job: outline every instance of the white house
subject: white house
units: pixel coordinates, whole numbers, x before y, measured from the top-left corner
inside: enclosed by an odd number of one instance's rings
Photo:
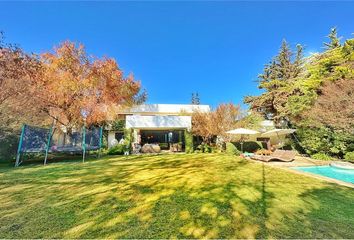
[[[192,121],[191,116],[194,111],[210,112],[210,106],[206,105],[171,104],[142,104],[144,105],[139,105],[132,108],[123,113],[125,121],[125,129],[131,129],[132,133],[132,137],[131,141],[140,143],[142,145],[146,143],[158,143],[162,149],[167,148],[170,143],[180,143],[184,144],[185,130],[191,131],[192,125]],[[108,144],[110,148],[115,143],[120,141],[120,139],[124,137],[124,132],[120,131],[109,131],[108,136]]]

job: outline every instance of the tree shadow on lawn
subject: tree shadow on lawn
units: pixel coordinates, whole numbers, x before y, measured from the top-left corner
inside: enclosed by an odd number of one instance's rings
[[[354,223],[353,218],[348,215],[343,224],[340,219],[346,208],[332,205],[339,201],[350,206],[354,198],[345,188],[323,183],[311,183],[317,181],[277,170],[224,155],[159,155],[151,156],[105,159],[87,164],[54,165],[43,168],[24,168],[15,175],[7,173],[0,177],[2,183],[0,205],[0,238],[7,238],[229,238],[280,238],[353,237],[353,231],[344,232],[340,229],[328,231],[317,225],[329,217],[323,212],[335,208],[336,215],[329,215],[330,220],[338,220],[340,226]],[[11,182],[14,178],[18,178],[15,183]]]

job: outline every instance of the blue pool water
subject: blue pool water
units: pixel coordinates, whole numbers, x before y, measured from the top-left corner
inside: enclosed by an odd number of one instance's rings
[[[341,169],[329,166],[314,166],[312,167],[293,167],[293,169],[294,169],[305,172],[316,174],[335,179],[351,183],[354,183],[354,170],[349,170]]]

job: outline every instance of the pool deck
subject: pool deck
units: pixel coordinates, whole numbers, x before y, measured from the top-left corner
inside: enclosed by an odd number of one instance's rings
[[[348,182],[342,181],[327,177],[316,174],[308,173],[309,172],[304,172],[293,169],[291,168],[293,167],[320,166],[324,166],[328,165],[333,161],[329,161],[317,160],[306,157],[298,156],[296,156],[294,161],[290,162],[278,162],[274,161],[270,162],[264,162],[250,159],[250,161],[256,162],[262,164],[273,167],[282,169],[300,175],[312,177],[320,180],[325,181],[352,188],[354,189],[354,184]]]
[[[331,163],[331,161],[327,161],[319,160],[312,159],[308,157],[296,156],[294,161],[290,162],[285,162],[275,161],[267,162],[267,165],[269,165],[283,167],[299,167],[314,166],[318,166],[327,165]]]

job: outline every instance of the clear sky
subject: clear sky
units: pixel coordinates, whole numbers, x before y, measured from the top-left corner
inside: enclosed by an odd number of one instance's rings
[[[202,2],[198,2],[34,2],[0,2],[0,30],[4,30],[7,42],[17,43],[26,50],[38,53],[50,50],[54,45],[65,40],[80,42],[86,46],[87,52],[99,56],[114,57],[126,74],[133,73],[149,94],[148,103],[190,103],[191,92],[199,92],[202,103],[214,106],[222,102],[242,103],[243,96],[259,93],[255,80],[265,64],[275,55],[284,37],[293,46],[300,43],[305,45],[307,55],[311,52],[320,51],[331,26],[337,26],[340,34],[345,38],[354,37],[354,2]]]

